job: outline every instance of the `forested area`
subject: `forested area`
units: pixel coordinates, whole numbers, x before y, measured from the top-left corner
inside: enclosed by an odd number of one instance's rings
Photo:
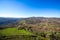
[[[0,40],[60,40],[60,18],[44,18],[44,17],[30,17],[30,18],[23,18],[21,19],[19,18],[19,19],[15,19],[13,21],[11,19],[9,21],[5,21],[5,22],[3,21],[0,22],[1,24],[0,24]],[[7,25],[5,26],[5,25]],[[3,22],[4,22],[4,23]],[[8,23],[7,23],[8,22]],[[2,23],[3,23],[3,24]],[[5,24],[6,23],[6,24]],[[2,27],[3,26],[3,27]]]

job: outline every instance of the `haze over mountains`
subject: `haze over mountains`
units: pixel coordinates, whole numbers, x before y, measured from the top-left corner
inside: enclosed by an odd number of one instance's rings
[[[8,18],[0,17],[0,28],[11,27],[13,26],[14,28],[15,26],[20,19],[23,19],[21,18]]]
[[[53,27],[60,27],[60,18],[53,18],[41,17],[35,17],[23,18],[6,18],[0,17],[0,28],[3,27],[1,28],[5,27],[9,27],[7,26],[12,27],[16,27],[19,23],[21,21],[25,20],[25,23],[28,24],[33,24],[31,25],[38,24],[36,25],[41,24],[46,26],[46,23],[48,27],[52,26]]]

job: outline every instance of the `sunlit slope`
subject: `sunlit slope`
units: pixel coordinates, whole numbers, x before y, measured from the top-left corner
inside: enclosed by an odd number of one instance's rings
[[[29,30],[23,30],[25,29],[19,30],[16,28],[7,28],[5,29],[0,30],[0,34],[8,36],[11,35],[33,35],[33,33],[28,31]]]

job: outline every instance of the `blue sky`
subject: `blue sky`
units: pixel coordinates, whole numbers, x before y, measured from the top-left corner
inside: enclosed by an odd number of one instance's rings
[[[34,17],[32,16],[39,17],[60,17],[60,0],[0,0],[0,17]]]

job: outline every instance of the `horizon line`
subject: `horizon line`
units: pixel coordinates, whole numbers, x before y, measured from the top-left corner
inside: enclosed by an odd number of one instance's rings
[[[30,17],[0,17],[1,18],[28,18],[35,17],[39,17],[50,18],[60,18],[60,17],[52,17],[40,16],[32,16]]]

